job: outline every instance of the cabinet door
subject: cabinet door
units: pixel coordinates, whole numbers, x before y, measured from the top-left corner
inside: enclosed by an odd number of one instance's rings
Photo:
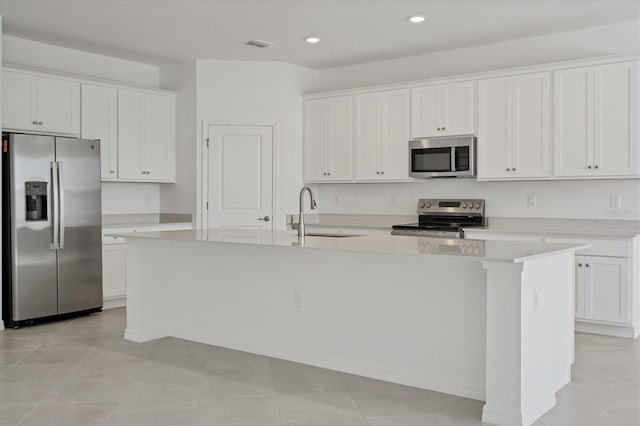
[[[575,256],[575,277],[574,304],[575,318],[580,319],[585,319],[585,265],[585,260],[584,256]]]
[[[127,248],[126,244],[109,244],[103,246],[103,298],[108,299],[110,298],[126,296],[126,252]]]
[[[327,161],[326,155],[328,139],[327,130],[328,128],[326,124],[328,120],[327,113],[327,100],[316,100],[306,101],[304,107],[304,169],[305,181],[320,181],[328,179],[327,172],[325,165]]]
[[[594,165],[595,175],[620,176],[636,175],[638,171],[638,151],[637,128],[638,124],[637,91],[637,64],[632,62],[595,66],[595,94],[594,98],[595,106]]]
[[[117,119],[117,91],[115,88],[97,85],[83,84],[81,90],[82,90],[81,101],[81,137],[87,139],[100,139],[101,163],[101,174],[102,180],[117,180],[117,132],[118,128]]]
[[[439,93],[439,111],[441,131],[439,133],[445,136],[462,135],[475,134],[475,82],[472,81],[444,86]]]
[[[513,112],[512,116],[513,124],[512,146],[513,150],[512,156],[513,160],[511,169],[515,176],[521,178],[549,177],[549,118],[550,113],[549,96],[549,73],[538,73],[519,76],[513,78]]]
[[[478,81],[478,178],[507,178],[511,176],[512,150],[512,83],[510,78],[498,78]]]
[[[36,117],[36,77],[25,74],[4,71],[2,77],[3,82],[2,91],[2,124],[4,129],[21,130],[33,131],[38,128]]]
[[[144,99],[144,140],[142,152],[142,163],[145,180],[158,180],[162,181],[171,180],[171,160],[175,155],[175,99],[169,96],[150,94],[145,94]]]
[[[37,84],[36,116],[38,123],[38,129],[42,131],[47,132],[72,135],[77,136],[80,132],[80,84],[72,81],[38,77]]]
[[[410,106],[409,101],[409,94],[407,90],[399,90],[382,93],[380,97],[381,102],[380,121],[382,127],[379,148],[379,160],[381,176],[385,179],[394,180],[409,179],[408,170],[409,113]]]
[[[593,115],[594,111],[593,90],[593,67],[556,71],[554,75],[554,175],[559,176],[588,176],[593,174]]]
[[[118,90],[118,176],[120,179],[133,180],[144,180],[147,175],[143,173],[142,162],[142,155],[144,135],[144,94],[139,92],[124,90]]]
[[[353,99],[350,95],[346,97],[332,98],[328,103],[328,128],[327,132],[330,142],[328,145],[329,149],[328,157],[329,161],[328,171],[329,175],[329,180],[353,180],[353,174],[352,156],[353,146]]]
[[[629,322],[629,299],[628,260],[623,258],[615,258],[584,256],[585,292],[585,319],[620,323],[625,324]]]
[[[368,94],[355,97],[355,124],[356,174],[356,179],[363,180],[376,180],[381,178],[380,150],[381,140],[383,136],[382,109],[383,97],[378,94]]]
[[[442,136],[441,125],[440,123],[443,119],[439,113],[440,108],[439,95],[440,90],[438,86],[424,86],[426,87],[415,88],[411,90],[411,138]]]

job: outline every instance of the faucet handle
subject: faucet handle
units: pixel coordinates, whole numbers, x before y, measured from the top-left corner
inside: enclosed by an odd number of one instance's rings
[[[317,208],[317,204],[314,198],[313,200],[312,198],[311,203],[311,207],[312,209],[316,209]]]

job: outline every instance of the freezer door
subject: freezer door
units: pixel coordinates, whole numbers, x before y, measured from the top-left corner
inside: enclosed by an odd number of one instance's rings
[[[56,251],[54,245],[53,225],[56,221],[53,202],[54,189],[52,171],[52,165],[55,159],[54,137],[11,134],[9,140],[10,181],[4,184],[10,185],[11,221],[11,257],[4,265],[11,268],[11,320],[18,321],[54,315],[58,313],[57,304]]]
[[[58,166],[58,178],[60,190],[60,206],[58,268],[58,309],[61,314],[102,307],[101,197],[100,156],[100,145],[98,140],[88,140],[65,138],[56,138],[56,159]]]

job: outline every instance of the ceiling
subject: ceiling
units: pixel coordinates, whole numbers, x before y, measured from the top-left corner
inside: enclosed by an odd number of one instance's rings
[[[0,0],[0,8],[5,33],[29,39],[86,51],[156,64],[195,59],[221,59],[289,62],[316,69],[323,69],[394,58],[610,24],[640,19],[640,0]],[[263,49],[247,47],[244,42],[254,38],[273,42],[274,46]],[[421,24],[410,24],[406,18],[414,14],[428,15],[429,19]],[[309,36],[319,36],[322,42],[310,46],[303,39]]]

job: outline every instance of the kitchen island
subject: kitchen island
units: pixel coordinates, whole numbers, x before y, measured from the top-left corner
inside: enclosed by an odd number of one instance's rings
[[[331,238],[308,236],[301,240],[293,233],[226,229],[119,234],[128,240],[127,271],[128,294],[126,339],[140,342],[172,336],[486,401],[483,412],[483,421],[503,425],[531,424],[555,404],[555,393],[570,381],[570,367],[573,361],[573,252],[586,247],[574,245],[469,240],[455,250],[430,238],[382,235]]]

